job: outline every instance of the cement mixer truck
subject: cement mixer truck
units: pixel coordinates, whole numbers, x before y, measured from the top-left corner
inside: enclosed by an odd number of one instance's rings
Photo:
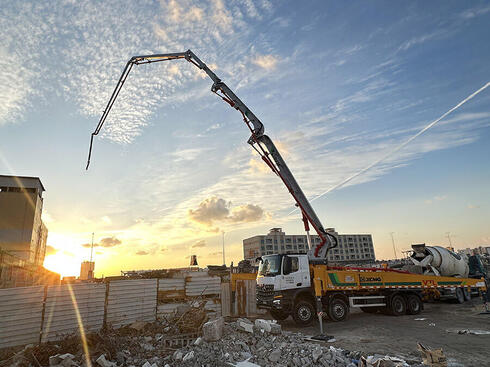
[[[439,246],[427,246],[424,244],[412,244],[413,253],[409,257],[414,266],[410,271],[426,275],[432,275],[448,277],[468,278],[469,272],[468,258],[464,255],[457,254],[449,249]],[[478,294],[478,289],[461,288],[455,287],[451,288],[438,289],[441,299],[456,299],[460,304],[470,299],[472,293]]]

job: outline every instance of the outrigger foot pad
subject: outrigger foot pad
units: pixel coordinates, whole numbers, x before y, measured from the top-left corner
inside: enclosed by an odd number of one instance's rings
[[[309,339],[315,340],[329,342],[333,342],[337,339],[334,338],[334,336],[322,334],[316,336],[314,336]]]

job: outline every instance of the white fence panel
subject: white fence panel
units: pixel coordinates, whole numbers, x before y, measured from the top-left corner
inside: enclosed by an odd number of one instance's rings
[[[166,304],[162,304],[158,305],[157,312],[157,317],[160,318],[167,317],[173,314],[177,313],[177,309],[180,307],[186,307],[187,303],[164,303]]]
[[[116,328],[125,325],[130,324],[136,321],[151,321],[155,320],[156,305],[157,299],[157,279],[142,279],[140,280],[130,280],[114,281],[110,282],[107,310],[107,323]]]
[[[0,289],[0,348],[15,346],[26,344],[35,343],[39,341],[42,319],[42,311],[44,295],[44,286],[35,286],[33,287],[23,287],[4,289]]]
[[[161,291],[177,291],[184,290],[185,288],[185,279],[183,278],[163,278],[159,279],[159,286],[158,290]]]
[[[42,335],[42,341],[58,340],[66,335],[79,332],[83,328],[84,332],[96,331],[102,328],[104,315],[104,308],[106,285],[104,284],[84,283],[86,284],[70,284],[55,286],[49,286],[47,292],[45,311]]]
[[[185,287],[185,292],[186,296],[212,295],[216,294],[218,296],[221,292],[221,278],[217,276],[209,276],[205,275],[203,276],[191,276],[187,277]]]

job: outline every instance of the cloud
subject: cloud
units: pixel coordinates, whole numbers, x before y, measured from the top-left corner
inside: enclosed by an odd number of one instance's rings
[[[144,255],[148,255],[149,253],[149,252],[142,250],[140,250],[138,251],[134,254],[143,256]]]
[[[485,14],[490,12],[490,6],[484,6],[482,7],[476,7],[469,9],[466,10],[459,15],[464,19],[471,19]]]
[[[467,208],[470,209],[477,209],[481,207],[479,205],[471,204],[467,204]]]
[[[191,245],[191,248],[198,248],[205,247],[206,245],[206,241],[204,240],[200,240]]]
[[[56,254],[59,250],[53,247],[54,246],[47,245],[46,248],[46,255],[52,255]]]
[[[112,224],[112,219],[111,221],[110,217],[106,216],[103,216],[101,219],[103,223],[108,225]]]
[[[442,37],[446,36],[447,32],[444,30],[436,30],[436,31],[420,36],[414,37],[404,42],[399,46],[398,51],[405,51],[414,46],[417,45]]]
[[[248,223],[260,220],[264,216],[264,211],[260,206],[252,204],[244,204],[231,208],[231,202],[228,202],[223,199],[216,196],[211,196],[200,203],[197,209],[188,211],[188,217],[190,220],[206,227],[212,227],[215,222]],[[218,228],[211,228],[214,232],[218,231]]]
[[[207,148],[190,148],[186,149],[183,149],[172,152],[171,155],[175,158],[174,160],[175,162],[184,161],[191,161],[196,159],[201,156],[202,153],[209,150],[211,150]]]
[[[99,243],[94,243],[93,246],[96,247],[101,247],[108,248],[120,245],[122,244],[122,241],[117,238],[113,236],[111,237],[102,238]],[[86,243],[81,245],[83,246],[81,247],[89,248],[93,245],[90,243]]]
[[[122,241],[113,236],[114,237],[109,237],[103,238],[100,242],[100,246],[105,247],[113,247],[121,244],[122,242]]]
[[[426,200],[425,201],[426,204],[431,204],[435,202],[442,201],[447,199],[447,196],[445,195],[441,195],[437,196],[434,196],[433,198]]]
[[[276,56],[270,55],[257,55],[252,61],[252,63],[262,68],[267,70],[271,70],[275,68],[277,64],[278,60]]]
[[[159,251],[164,252],[168,251],[168,248],[167,247],[163,247],[159,249],[161,250]]]
[[[229,214],[229,209],[230,203],[225,201],[224,199],[214,196],[204,200],[199,204],[198,208],[194,210],[190,209],[188,212],[188,217],[193,221],[204,225],[211,226],[214,221],[221,220],[225,219]]]
[[[233,222],[252,222],[260,220],[264,216],[264,212],[262,208],[256,205],[251,204],[242,205],[234,208],[233,209],[230,216],[229,215],[229,220]]]
[[[81,2],[64,1],[54,7],[50,4],[36,1],[22,2],[6,0],[2,3],[0,61],[0,124],[18,121],[32,104],[33,97],[44,99],[51,94],[67,99],[78,107],[78,113],[96,119],[100,116],[127,60],[137,53],[151,54],[164,50],[171,52],[185,51],[190,47],[195,50],[214,50],[205,56],[209,66],[226,57],[240,61],[247,53],[248,41],[245,37],[256,22],[272,13],[272,7],[269,1],[254,3],[250,1],[226,2],[219,0],[194,1],[190,0],[162,0],[158,3],[108,0],[103,2],[92,0]],[[132,142],[149,122],[157,108],[190,98],[207,94],[199,83],[180,90],[184,80],[191,81],[201,72],[184,61],[172,62],[134,68],[108,118],[102,136],[123,144]],[[30,55],[27,63],[13,63],[8,60],[18,59],[20,55]],[[90,53],[90,60],[82,61]]]

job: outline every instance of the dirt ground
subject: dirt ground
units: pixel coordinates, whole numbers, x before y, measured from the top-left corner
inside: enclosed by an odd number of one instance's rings
[[[324,322],[324,330],[327,335],[333,335],[336,340],[332,345],[344,349],[354,351],[360,351],[371,354],[384,354],[403,357],[407,362],[414,361],[421,361],[421,357],[417,347],[417,342],[433,348],[442,348],[448,360],[448,366],[463,366],[468,367],[475,366],[490,366],[490,335],[477,335],[450,333],[446,330],[461,330],[466,329],[490,331],[490,315],[478,315],[482,310],[481,300],[474,299],[464,304],[446,303],[424,303],[424,309],[420,315],[414,316],[409,315],[396,317],[379,314],[368,314],[356,309],[352,311],[347,320],[343,322]],[[309,335],[319,334],[319,327],[317,323],[305,329],[297,327],[291,318],[281,322],[283,330],[300,331]],[[414,318],[426,318],[415,322]]]

